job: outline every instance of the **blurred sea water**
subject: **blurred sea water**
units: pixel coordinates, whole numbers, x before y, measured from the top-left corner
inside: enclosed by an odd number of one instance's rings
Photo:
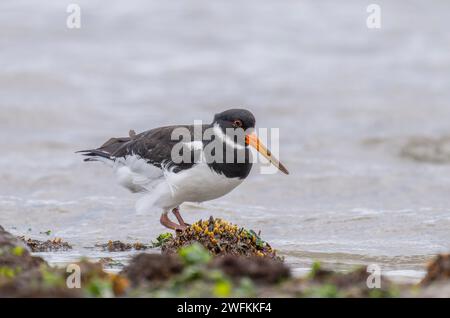
[[[0,4],[0,185],[0,224],[15,233],[44,238],[47,230],[74,244],[73,252],[43,255],[50,261],[61,264],[84,254],[94,258],[103,256],[93,246],[111,239],[148,241],[164,230],[159,223],[159,211],[151,211],[145,216],[135,216],[134,205],[137,197],[116,185],[110,169],[98,164],[84,164],[74,151],[99,145],[110,137],[127,135],[129,129],[140,131],[167,124],[190,124],[199,119],[209,123],[215,113],[233,107],[246,107],[256,115],[258,127],[280,127],[280,157],[290,171],[290,175],[261,175],[256,168],[249,178],[231,194],[214,201],[182,206],[185,218],[192,221],[212,215],[259,231],[301,274],[315,259],[344,270],[358,264],[378,263],[387,274],[419,279],[425,262],[433,255],[450,249],[450,148],[448,143],[450,110],[449,1],[378,1],[382,11],[382,29],[367,29],[366,24],[368,2],[352,0],[338,1],[184,1],[176,2],[133,0],[127,1],[77,1],[81,8],[81,29],[67,29],[66,24],[68,1],[33,1],[3,0]]]

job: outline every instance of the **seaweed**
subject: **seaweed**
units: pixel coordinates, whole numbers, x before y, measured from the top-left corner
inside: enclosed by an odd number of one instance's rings
[[[17,238],[19,239],[25,243],[32,252],[46,252],[63,251],[67,251],[73,248],[72,247],[69,243],[68,243],[64,241],[60,238],[55,238],[50,240],[42,241],[34,239],[29,238],[25,238],[25,236],[21,236]]]
[[[194,223],[181,232],[177,232],[175,237],[168,238],[161,244],[162,252],[171,254],[175,253],[181,248],[197,242],[205,248],[214,256],[226,255],[247,256],[252,256],[265,257],[281,261],[284,259],[276,255],[276,251],[254,231],[239,227],[221,219],[217,218],[216,219],[211,216],[208,220],[201,220]]]
[[[113,252],[120,252],[134,250],[145,250],[152,247],[139,242],[133,243],[125,243],[118,240],[113,241],[111,240],[104,244],[96,244],[95,247],[99,247],[100,248],[104,251]]]
[[[152,241],[151,243],[151,247],[154,248],[163,246],[165,244],[172,239],[173,239],[173,237],[172,233],[170,233],[166,232],[168,233],[163,233],[159,235],[156,239],[156,241]]]
[[[266,256],[256,253],[269,250],[270,245],[262,240],[259,233],[241,228],[219,219],[211,219],[192,224],[191,229],[174,236],[163,234],[155,241],[162,244],[162,254],[140,253],[134,256],[129,264],[119,274],[113,274],[103,271],[106,266],[122,266],[111,258],[105,258],[95,264],[84,259],[76,263],[81,273],[81,289],[68,289],[67,280],[70,274],[63,268],[49,266],[42,258],[32,255],[23,240],[18,239],[0,227],[0,297],[142,297],[369,297],[376,298],[380,297],[419,296],[436,297],[448,296],[450,271],[450,254],[439,255],[429,264],[427,274],[421,284],[417,285],[410,284],[400,285],[381,277],[381,288],[370,289],[367,285],[369,274],[366,268],[361,267],[349,272],[337,272],[326,269],[318,262],[314,262],[308,275],[304,277],[292,277],[289,267],[272,254],[273,250]],[[111,241],[110,245],[114,248],[134,248],[132,244]],[[241,252],[242,247],[234,250],[232,241],[236,245],[243,242],[246,253]],[[224,248],[222,253],[217,253],[213,239]],[[195,236],[189,236],[191,230]],[[172,248],[167,252],[168,244]],[[194,237],[201,239],[195,242]]]

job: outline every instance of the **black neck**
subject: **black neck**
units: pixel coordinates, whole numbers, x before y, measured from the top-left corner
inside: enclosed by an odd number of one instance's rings
[[[216,172],[224,175],[229,178],[238,178],[242,179],[246,178],[249,174],[252,167],[251,156],[250,150],[246,147],[239,149],[235,147],[223,143],[223,154],[216,155],[214,151],[210,154],[217,157],[214,158],[219,158],[219,160],[207,160],[208,166]],[[205,153],[206,157],[209,155]]]

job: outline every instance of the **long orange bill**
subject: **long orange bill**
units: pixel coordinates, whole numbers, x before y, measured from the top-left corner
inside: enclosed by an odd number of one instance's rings
[[[272,164],[285,174],[289,174],[288,170],[287,170],[281,162],[274,156],[272,154],[264,145],[259,139],[256,135],[255,133],[250,133],[252,134],[246,135],[245,143],[253,147],[267,159]]]

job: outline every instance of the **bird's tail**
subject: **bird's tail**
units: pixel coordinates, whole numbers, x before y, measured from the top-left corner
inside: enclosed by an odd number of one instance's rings
[[[130,137],[112,138],[105,142],[103,145],[96,149],[85,150],[77,151],[77,153],[81,153],[83,155],[89,157],[83,160],[86,161],[106,161],[104,159],[115,160],[117,154],[124,145],[135,137],[135,134],[133,130],[130,130]]]
[[[84,150],[78,151],[75,153],[80,153],[84,156],[89,157],[84,159],[85,162],[94,161],[104,161],[104,159],[113,160],[114,160],[114,157],[109,153],[102,151],[98,149],[93,149],[89,150]]]
[[[129,130],[129,137],[111,138],[103,144],[103,145],[96,149],[84,150],[78,151],[76,152],[88,157],[83,161],[105,161],[105,159],[114,161],[117,155],[120,157],[121,150],[127,143],[136,139],[136,134],[134,130]]]

